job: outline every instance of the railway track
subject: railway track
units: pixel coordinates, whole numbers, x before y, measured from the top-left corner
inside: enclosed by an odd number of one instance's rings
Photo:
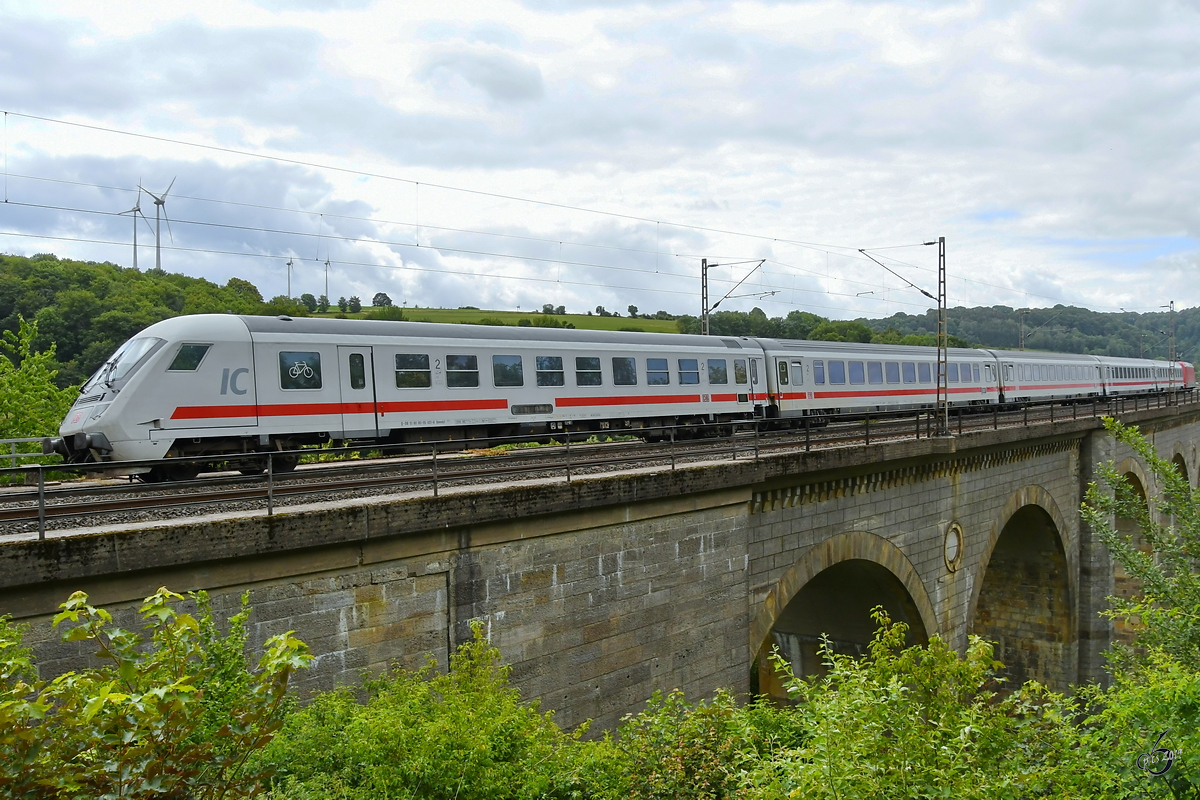
[[[505,451],[447,451],[463,443],[430,443],[430,453],[387,459],[359,459],[352,448],[342,452],[346,460],[306,465],[292,473],[249,477],[226,473],[176,484],[144,484],[121,481],[73,481],[46,486],[43,479],[51,467],[26,467],[0,471],[9,474],[41,475],[42,485],[0,491],[0,537],[37,535],[119,522],[144,522],[227,511],[272,513],[281,506],[405,492],[439,492],[452,485],[479,484],[522,478],[566,479],[638,468],[673,468],[703,461],[765,457],[781,453],[867,445],[907,439],[926,438],[937,431],[933,415],[908,413],[831,421],[825,426],[762,433],[751,425],[721,437],[682,439],[695,428],[676,428],[660,441],[572,442],[559,433],[556,444]],[[1167,399],[1162,395],[1083,404],[1027,406],[1017,410],[956,414],[950,418],[950,432],[958,435],[980,430],[1035,426],[1071,419],[1162,407]]]

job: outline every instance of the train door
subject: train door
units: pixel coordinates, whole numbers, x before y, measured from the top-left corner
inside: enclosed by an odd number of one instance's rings
[[[766,404],[767,396],[760,372],[760,359],[754,358],[750,358],[750,383],[751,397],[756,415],[762,415]]]
[[[377,436],[377,414],[372,347],[338,346],[340,384],[340,403],[343,433],[343,438],[373,438]]]

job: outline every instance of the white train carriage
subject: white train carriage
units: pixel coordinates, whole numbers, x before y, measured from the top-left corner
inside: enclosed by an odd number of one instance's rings
[[[772,404],[781,418],[878,411],[891,411],[933,406],[937,401],[937,348],[814,341],[761,340],[770,364],[768,390]],[[951,348],[947,353],[947,386],[950,403],[956,407],[995,403],[1000,393],[995,358],[987,350]]]
[[[1183,371],[1180,364],[1144,359],[1101,359],[1101,374],[1107,395],[1117,395],[1141,394],[1153,391],[1166,391],[1173,387],[1178,389],[1182,383]]]
[[[128,460],[229,454],[296,447],[332,439],[405,442],[620,428],[648,428],[678,421],[725,421],[763,416],[767,401],[763,348],[751,339],[655,334],[395,322],[197,315],[158,322],[121,348],[90,381],[62,427],[55,448],[72,460]]]
[[[73,462],[147,460],[284,450],[331,440],[398,443],[639,428],[653,439],[665,425],[766,418],[771,425],[796,424],[801,418],[933,407],[937,400],[937,352],[935,348],[851,343],[374,321],[200,315],[162,320],[123,345],[85,385],[50,448]],[[1190,364],[1064,354],[950,348],[946,371],[950,403],[956,407],[1082,399],[1090,396],[1142,393],[1195,386],[1195,370]],[[195,467],[135,468],[156,478],[188,477]]]
[[[1101,372],[1101,363],[1098,357],[1087,355],[1024,351],[991,351],[999,364],[1003,390],[1002,402],[1017,403],[1085,398],[1104,394],[1104,384]]]

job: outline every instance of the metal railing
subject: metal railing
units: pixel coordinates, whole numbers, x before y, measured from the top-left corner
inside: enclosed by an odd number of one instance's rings
[[[766,431],[764,423],[779,425],[781,420],[751,420],[655,426],[603,431],[557,431],[539,435],[540,442],[530,442],[530,437],[488,437],[487,442],[465,439],[247,453],[216,458],[210,456],[77,465],[22,465],[0,469],[0,481],[25,484],[0,493],[0,523],[28,524],[31,530],[6,532],[0,535],[29,535],[36,520],[37,537],[43,540],[52,521],[64,522],[116,513],[240,504],[250,511],[256,506],[272,517],[281,505],[332,492],[395,490],[429,491],[437,498],[452,484],[471,480],[562,475],[568,483],[590,472],[649,465],[678,469],[680,464],[717,460],[761,459],[765,454],[928,438],[937,433],[933,411],[924,410],[802,418],[789,430]],[[958,433],[1035,425],[1086,417],[1091,418],[1200,402],[1200,392],[1090,399],[1086,401],[1031,404],[1014,409],[981,406],[951,409],[951,428]],[[167,465],[209,471],[205,478],[164,483],[142,483],[131,477],[126,481],[46,483],[59,475],[143,473]],[[292,473],[298,461],[306,462],[308,469]],[[34,440],[8,440],[14,445]]]

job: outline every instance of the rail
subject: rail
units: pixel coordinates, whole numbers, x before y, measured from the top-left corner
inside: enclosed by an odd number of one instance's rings
[[[541,436],[541,443],[530,443],[527,437],[489,438],[487,448],[471,449],[471,439],[252,453],[221,458],[218,473],[201,479],[158,484],[127,481],[60,482],[47,480],[62,474],[121,472],[163,465],[162,459],[74,466],[33,464],[0,468],[0,482],[23,483],[0,493],[0,523],[13,530],[0,531],[0,537],[36,535],[43,540],[49,531],[66,529],[106,514],[181,511],[206,507],[262,511],[273,516],[281,505],[297,503],[318,494],[404,490],[430,491],[436,498],[449,484],[525,476],[562,476],[569,482],[585,474],[653,464],[674,470],[681,464],[718,459],[761,459],[764,454],[927,438],[937,434],[934,413],[905,411],[828,417],[820,421],[805,417],[798,429],[764,432],[760,420],[589,432],[555,432]],[[1200,392],[1097,398],[1082,402],[1029,404],[1015,409],[979,407],[952,409],[951,430],[956,433],[1034,425],[1200,403]],[[172,459],[177,464],[215,465],[212,456]],[[304,459],[307,468],[291,473],[297,458]]]

